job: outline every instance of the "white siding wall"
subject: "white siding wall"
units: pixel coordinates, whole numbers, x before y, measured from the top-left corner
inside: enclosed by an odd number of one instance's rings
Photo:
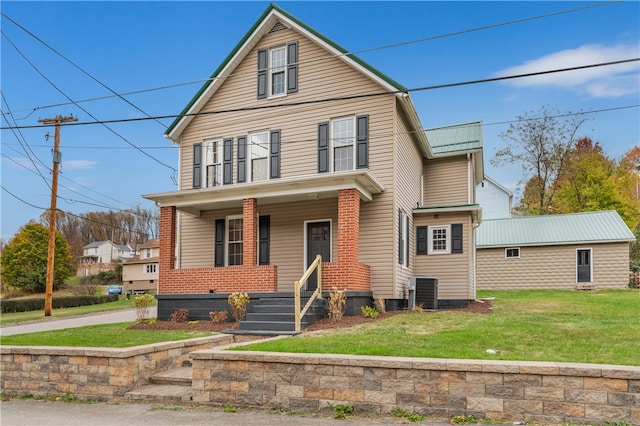
[[[485,179],[484,181],[476,186],[476,192],[477,202],[482,208],[482,216],[483,220],[504,218],[510,218],[510,195],[490,181]]]

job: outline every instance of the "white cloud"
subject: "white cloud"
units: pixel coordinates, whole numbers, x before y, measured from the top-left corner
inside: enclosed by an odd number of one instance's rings
[[[97,164],[95,161],[87,160],[69,160],[62,162],[62,167],[68,170],[73,170],[88,169],[92,168]]]
[[[617,97],[635,94],[640,92],[640,66],[638,62],[630,62],[622,64],[598,67],[572,71],[508,80],[508,84],[518,87],[543,88],[563,88],[579,92],[595,98]],[[543,71],[575,67],[640,57],[640,45],[627,45],[605,46],[598,43],[552,53],[500,71],[494,74],[495,77],[532,73]]]

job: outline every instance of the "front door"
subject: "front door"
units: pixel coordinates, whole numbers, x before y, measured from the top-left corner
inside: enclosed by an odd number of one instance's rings
[[[313,222],[307,223],[307,254],[306,269],[315,259],[317,254],[321,254],[323,262],[331,262],[331,236],[330,222],[325,221],[323,222]],[[307,281],[306,290],[309,291],[314,291],[317,287],[317,271],[311,275]]]
[[[591,252],[590,248],[585,250],[577,250],[577,282],[591,282]]]

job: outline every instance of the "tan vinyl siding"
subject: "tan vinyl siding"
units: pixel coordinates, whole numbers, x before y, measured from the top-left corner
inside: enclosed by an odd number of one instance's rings
[[[469,189],[469,168],[467,158],[463,155],[432,160],[427,160],[424,169],[424,206],[444,206],[464,204],[469,203],[468,191]]]
[[[265,36],[258,45],[233,72],[203,109],[203,111],[221,111],[246,107],[269,106],[292,102],[301,102],[359,94],[381,92],[382,88],[340,60],[332,57],[325,51],[293,30],[283,30]],[[317,173],[317,124],[338,117],[369,114],[370,118],[370,136],[384,140],[392,127],[394,96],[389,95],[378,97],[283,107],[196,116],[183,133],[181,140],[181,189],[192,188],[192,168],[193,144],[209,138],[234,137],[233,181],[236,182],[237,136],[263,130],[280,129],[282,146],[281,161],[281,178]],[[291,41],[299,41],[299,92],[265,100],[256,100],[256,89],[257,49],[279,46]]]
[[[592,284],[597,288],[626,288],[628,284],[628,266],[629,246],[627,242],[602,244],[520,247],[520,258],[505,258],[505,248],[477,249],[477,283],[478,289],[508,290],[517,289],[575,289],[577,284],[576,275],[576,249],[592,249]]]
[[[209,267],[214,266],[215,221],[231,215],[242,215],[242,208],[235,209],[212,211],[203,211],[200,217],[195,217],[188,214],[181,214],[179,233],[179,238],[181,242],[180,251],[180,268]]]
[[[416,275],[432,276],[438,279],[438,299],[469,300],[473,297],[470,285],[470,279],[473,274],[470,270],[472,255],[472,225],[470,215],[464,213],[456,214],[450,213],[444,214],[440,213],[436,219],[433,215],[419,215],[414,218],[415,226],[427,226],[448,225],[458,223],[463,223],[463,254],[442,254],[416,255],[414,271]]]
[[[399,117],[396,123],[396,168],[397,172],[395,178],[395,201],[393,228],[393,254],[394,252],[393,263],[395,271],[395,285],[393,289],[389,287],[388,291],[394,290],[393,294],[383,294],[386,298],[402,298],[408,296],[407,285],[409,278],[413,275],[415,260],[415,229],[412,211],[421,201],[421,180],[423,157],[418,150],[405,121]],[[401,265],[398,261],[399,255],[399,212],[399,208],[403,211],[409,221],[409,246],[407,255],[409,259],[408,266]]]

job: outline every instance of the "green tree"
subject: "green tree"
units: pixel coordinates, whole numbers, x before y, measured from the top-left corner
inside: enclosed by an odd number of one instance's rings
[[[567,113],[561,114],[543,106],[539,111],[526,113],[517,117],[517,121],[499,136],[507,143],[504,148],[496,152],[490,163],[494,165],[501,165],[505,163],[517,164],[521,165],[523,172],[523,182],[527,183],[525,203],[517,207],[520,213],[526,215],[536,215],[552,213],[551,208],[554,196],[556,178],[562,173],[567,155],[573,145],[578,130],[586,120],[581,114]]]
[[[46,287],[47,258],[48,246],[48,228],[32,221],[21,227],[17,234],[10,240],[4,248],[2,255],[2,265],[1,276],[4,284],[34,292],[44,292]],[[55,246],[54,276],[53,289],[59,288],[63,284],[65,279],[73,274],[73,265],[68,242],[56,231]]]

